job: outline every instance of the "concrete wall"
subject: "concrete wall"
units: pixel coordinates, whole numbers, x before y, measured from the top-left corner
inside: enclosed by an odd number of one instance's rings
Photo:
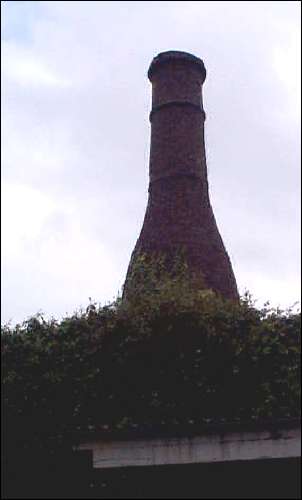
[[[192,437],[174,438],[119,440],[115,441],[106,441],[98,440],[82,443],[78,449],[92,451],[94,468],[105,468],[164,465],[191,464],[226,462],[254,460],[295,458],[301,456],[301,431],[299,427],[288,429],[272,430],[229,432]]]

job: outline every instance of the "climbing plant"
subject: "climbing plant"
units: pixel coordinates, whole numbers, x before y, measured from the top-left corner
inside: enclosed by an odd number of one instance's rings
[[[259,310],[248,293],[237,302],[227,301],[208,290],[193,289],[187,279],[184,268],[176,275],[166,275],[163,270],[155,291],[153,270],[148,273],[149,263],[142,259],[138,265],[145,278],[144,290],[136,280],[135,288],[124,299],[105,306],[90,302],[87,308],[61,320],[49,319],[39,314],[16,326],[4,325],[1,332],[2,360],[3,408],[7,439],[18,439],[25,447],[29,442],[47,446],[55,442],[75,442],[81,433],[98,431],[105,434],[134,429],[145,429],[155,426],[167,427],[188,426],[200,423],[255,420],[266,418],[294,417],[300,414],[300,313],[269,308],[268,304]]]

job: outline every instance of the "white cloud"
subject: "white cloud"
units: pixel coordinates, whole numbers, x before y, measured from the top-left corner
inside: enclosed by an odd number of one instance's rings
[[[293,28],[293,26],[288,26],[289,32],[286,44],[280,45],[274,49],[272,63],[278,77],[285,87],[285,97],[287,97],[285,105],[289,106],[289,111],[296,119],[300,125],[301,115],[301,31],[297,28]]]
[[[150,129],[148,118],[151,102],[151,87],[146,75],[151,58],[162,50],[175,49],[186,50],[204,58],[208,73],[204,88],[204,104],[207,115],[206,139],[211,197],[220,230],[232,259],[240,290],[248,287],[255,296],[289,305],[300,291],[298,234],[300,226],[299,210],[300,200],[300,125],[297,111],[301,86],[298,42],[300,38],[299,6],[294,2],[87,2],[60,2],[29,2],[30,16],[24,16],[25,3],[18,24],[18,3],[14,4],[14,24],[21,31],[3,41],[2,171],[4,251],[2,264],[3,274],[3,319],[11,318],[20,320],[42,308],[56,316],[86,303],[89,295],[99,300],[111,299],[122,285],[130,256],[141,227],[147,200],[148,168]],[[22,25],[26,22],[27,37],[22,41]],[[7,27],[9,23],[9,5],[5,5]]]
[[[71,200],[66,205],[28,186],[4,184],[2,200],[2,239],[3,243],[2,266],[3,277],[2,282],[4,299],[3,312],[5,319],[21,320],[25,317],[42,309],[48,315],[55,314],[60,315],[86,305],[90,296],[97,300],[105,302],[114,298],[122,284],[120,280],[120,270],[109,249],[101,236],[95,237],[77,217],[77,211]]]
[[[70,82],[59,77],[44,63],[38,59],[27,49],[21,48],[12,43],[2,42],[1,55],[3,61],[2,72],[2,78],[8,80],[8,84],[12,81],[20,85],[39,87],[40,86],[69,86]]]
[[[2,220],[1,229],[3,245],[2,247],[4,260],[11,258],[18,258],[22,252],[23,246],[26,241],[35,238],[37,238],[45,220],[55,209],[55,202],[37,190],[29,186],[13,184],[3,182],[1,188],[1,204]]]
[[[251,270],[246,270],[241,273],[242,282],[246,285],[240,289],[240,293],[244,294],[245,291],[252,291],[257,290],[257,295],[252,293],[253,298],[256,300],[256,306],[261,307],[268,301],[272,306],[284,309],[290,308],[300,301],[301,289],[295,275],[287,276],[286,280],[282,279],[282,275],[278,280],[277,276],[269,278],[263,273],[257,272],[254,268]]]

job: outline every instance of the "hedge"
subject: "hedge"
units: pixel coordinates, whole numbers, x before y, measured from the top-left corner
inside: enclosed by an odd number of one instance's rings
[[[75,442],[82,432],[114,433],[122,429],[136,429],[154,426],[190,426],[198,423],[254,421],[258,419],[297,417],[300,411],[300,340],[301,320],[300,313],[271,309],[268,304],[258,310],[248,293],[237,302],[227,301],[208,290],[194,290],[183,273],[178,279],[162,272],[160,278],[156,273],[144,279],[144,294],[137,281],[132,295],[105,306],[90,302],[87,308],[59,321],[37,314],[18,326],[2,326],[2,371],[4,423],[7,439],[19,440],[25,448],[29,443],[48,446],[53,442]]]

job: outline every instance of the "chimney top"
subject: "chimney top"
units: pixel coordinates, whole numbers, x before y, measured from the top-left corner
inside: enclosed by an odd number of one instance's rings
[[[153,59],[150,65],[148,72],[148,77],[151,82],[152,77],[159,66],[164,63],[174,61],[183,61],[195,64],[198,68],[202,74],[203,81],[205,80],[206,74],[206,70],[203,61],[199,58],[189,53],[181,51],[172,50],[160,53],[155,57]]]

